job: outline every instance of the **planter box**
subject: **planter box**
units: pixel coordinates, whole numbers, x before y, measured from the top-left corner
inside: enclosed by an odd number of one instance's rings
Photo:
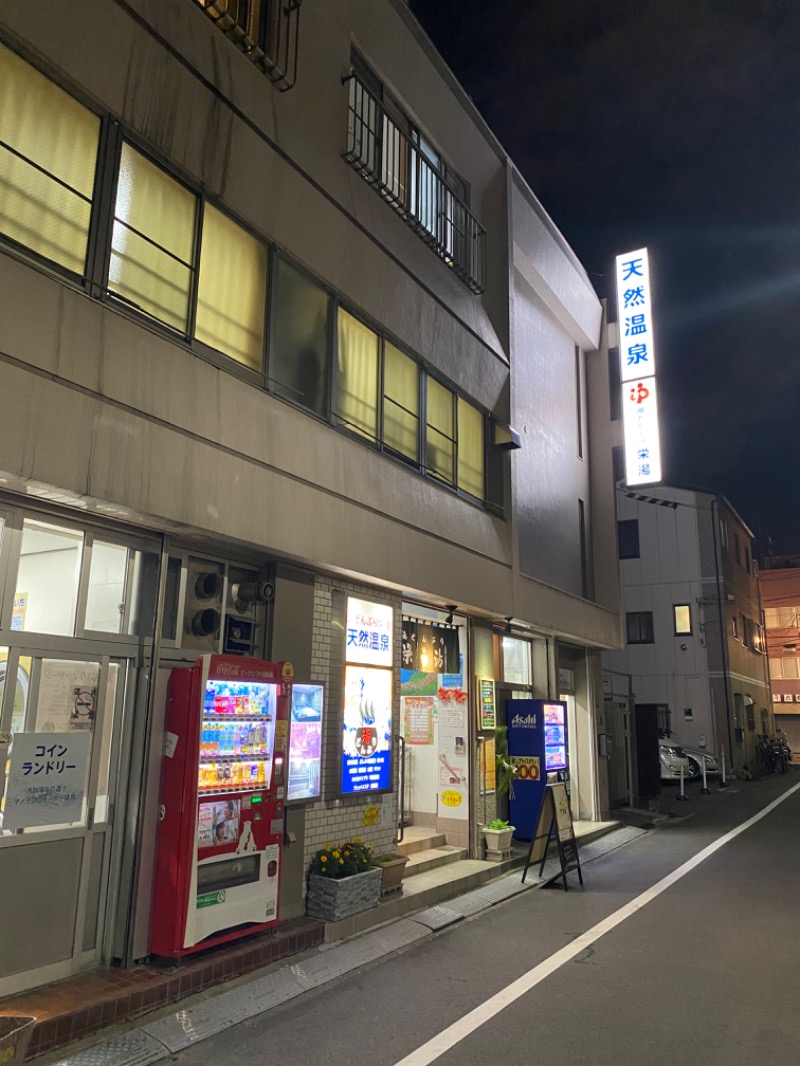
[[[327,922],[334,922],[377,905],[379,901],[382,876],[382,871],[378,868],[371,868],[365,872],[341,879],[326,878],[316,874],[309,875],[306,902],[306,915]]]
[[[393,894],[402,894],[402,880],[405,866],[408,861],[408,857],[399,855],[385,862],[373,860],[373,866],[382,870],[381,893],[382,897]]]
[[[490,861],[499,861],[510,856],[511,852],[511,844],[514,827],[510,826],[505,829],[491,829],[487,827],[483,827],[483,831],[487,852],[487,859]]]

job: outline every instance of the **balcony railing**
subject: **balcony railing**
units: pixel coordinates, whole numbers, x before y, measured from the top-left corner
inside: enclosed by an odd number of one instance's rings
[[[343,158],[361,174],[473,292],[480,295],[485,289],[485,232],[464,203],[404,130],[394,120],[381,103],[354,73],[346,79],[349,93],[347,143]]]
[[[269,77],[279,91],[286,91],[294,86],[297,72],[299,15],[302,0],[194,0],[226,35]]]

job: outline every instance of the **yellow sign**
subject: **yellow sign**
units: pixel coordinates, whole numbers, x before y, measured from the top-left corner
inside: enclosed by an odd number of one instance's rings
[[[447,790],[441,793],[440,797],[444,805],[451,807],[459,807],[463,801],[462,793],[452,790]]]
[[[288,721],[284,720],[278,720],[276,723],[276,737],[286,737],[288,734]]]
[[[516,768],[516,779],[537,781],[541,779],[540,766],[540,761],[539,757],[524,756],[510,756],[508,760],[512,766]]]
[[[362,817],[362,823],[366,826],[372,826],[378,824],[380,821],[380,810],[376,805],[371,805],[364,810]]]
[[[284,661],[282,665],[281,673],[283,678],[293,678],[294,674],[293,665],[290,661]]]

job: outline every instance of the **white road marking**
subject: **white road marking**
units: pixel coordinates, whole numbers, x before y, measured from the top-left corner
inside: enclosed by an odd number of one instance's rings
[[[752,817],[716,840],[661,880],[516,980],[395,1064],[395,1066],[427,1066],[494,1017],[549,976],[673,885],[729,842],[758,822],[800,789],[800,782]]]

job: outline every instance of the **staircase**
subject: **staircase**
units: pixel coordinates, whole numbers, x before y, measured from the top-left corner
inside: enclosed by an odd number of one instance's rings
[[[410,877],[464,860],[467,856],[467,849],[447,845],[445,834],[437,833],[435,829],[418,826],[405,827],[402,843],[395,848],[396,853],[409,857],[404,874],[404,885]]]

